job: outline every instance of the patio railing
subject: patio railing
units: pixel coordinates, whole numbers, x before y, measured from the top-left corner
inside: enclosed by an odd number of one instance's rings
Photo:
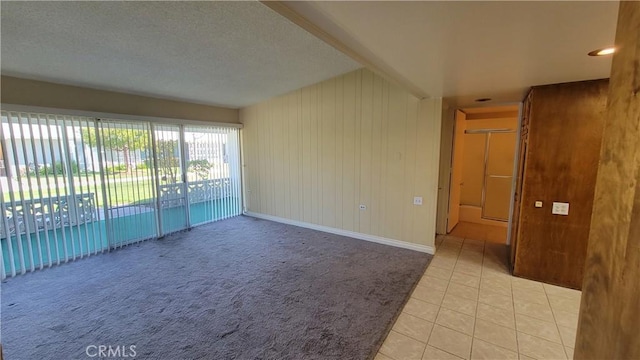
[[[32,233],[43,230],[49,230],[92,222],[97,220],[97,211],[93,192],[72,196],[63,196],[19,201],[14,204],[10,203],[0,203],[3,218],[0,222],[0,238],[6,238],[20,234]]]
[[[187,183],[187,190],[190,204],[192,204],[214,200],[224,198],[232,195],[231,182],[230,178],[219,178],[214,179],[190,182]],[[180,183],[176,184],[159,185],[160,203],[160,208],[171,208],[185,205],[185,200],[184,193],[185,183]]]

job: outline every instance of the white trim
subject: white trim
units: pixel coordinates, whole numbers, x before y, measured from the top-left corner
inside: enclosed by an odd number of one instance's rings
[[[10,104],[2,103],[0,106],[3,111],[30,113],[36,113],[73,116],[82,116],[96,118],[100,118],[130,121],[147,121],[157,123],[164,123],[190,125],[201,125],[222,127],[235,128],[242,128],[244,124],[236,123],[225,123],[209,121],[195,120],[189,120],[177,118],[170,118],[132,115],[116,113],[110,113],[89,111],[69,109],[55,108],[32,106]]]
[[[246,211],[242,215],[286,224],[310,229],[358,239],[401,248],[427,253],[433,255],[435,254],[435,249],[431,246],[416,244],[367,234],[340,229],[304,222],[263,214]]]

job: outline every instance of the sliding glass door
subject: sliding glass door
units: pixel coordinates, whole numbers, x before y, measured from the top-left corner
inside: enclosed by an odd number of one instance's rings
[[[105,213],[107,228],[111,246],[118,247],[157,236],[159,232],[156,211],[156,194],[153,167],[149,160],[152,159],[150,125],[144,122],[125,122],[114,120],[100,120],[98,123],[102,163],[101,170],[101,175],[106,188],[104,205],[102,209]]]
[[[181,128],[176,125],[154,125],[154,131],[156,170],[156,175],[159,198],[158,207],[160,210],[160,221],[162,233],[164,235],[177,231],[182,230],[188,227],[188,210],[184,177],[184,173],[183,154],[181,136]]]
[[[184,138],[186,143],[187,159],[188,200],[190,205],[190,219],[192,225],[214,221],[241,214],[240,180],[239,147],[239,132],[236,128],[204,127],[187,126],[185,130]]]
[[[68,117],[51,115],[3,112],[0,141],[3,157],[3,172],[0,176],[0,205],[2,216],[0,223],[0,249],[2,253],[2,277],[34,270],[101,252],[108,248],[104,224],[104,213],[100,211],[102,186],[100,180],[97,154],[93,151],[96,141],[94,119],[80,117]]]
[[[0,138],[0,209],[3,216],[0,220],[0,270],[3,278],[95,254],[147,239],[155,238],[196,225],[218,220],[241,214],[240,163],[239,132],[237,128],[155,123],[3,111]]]

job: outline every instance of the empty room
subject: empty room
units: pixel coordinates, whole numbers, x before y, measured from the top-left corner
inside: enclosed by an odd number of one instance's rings
[[[0,359],[496,359],[640,359],[640,322],[640,118],[640,3],[629,1],[524,2],[460,1],[143,1],[0,2],[1,77],[0,176]]]

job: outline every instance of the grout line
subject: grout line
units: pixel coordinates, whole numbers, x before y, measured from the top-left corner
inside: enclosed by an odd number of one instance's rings
[[[516,347],[518,356],[520,359],[521,352],[520,354],[519,343],[519,334],[515,308],[515,297],[513,291],[514,291],[512,279],[514,275],[511,275],[510,283],[511,295],[511,299],[513,314],[513,323],[515,328],[516,342]]]
[[[441,308],[442,310],[442,304],[446,295],[450,281],[450,277],[449,280],[445,289],[442,301],[441,301],[435,319],[434,317],[433,325],[429,334],[429,335],[426,340],[426,344],[425,348],[422,353],[421,359],[424,358],[425,353],[429,344],[430,339],[435,329],[437,318]],[[437,247],[441,247],[445,239],[440,240],[440,245],[436,246],[436,254],[437,252]],[[423,275],[424,277],[428,268],[428,266]],[[454,266],[455,268],[455,263]]]
[[[509,329],[514,331],[516,335],[516,351],[515,351],[518,358],[520,357],[519,346],[517,339],[517,329],[512,329],[503,325],[494,323],[488,320],[484,320],[482,321],[487,321],[492,323],[492,325],[497,326],[498,326]],[[486,340],[478,339],[486,342],[492,345],[497,347],[508,351],[513,352],[513,350]],[[485,247],[483,253],[483,265],[482,272],[484,272],[484,261],[485,263],[487,249],[485,244]],[[513,300],[512,298],[512,306],[514,317],[514,326],[515,324],[515,312]],[[476,323],[478,319],[477,316],[477,310],[476,312]],[[496,307],[490,304],[486,304],[486,305],[494,307]],[[475,331],[474,329],[474,333],[475,335]],[[474,339],[475,341],[475,337],[474,335]],[[479,298],[478,301],[479,303]]]
[[[445,328],[449,329],[448,327],[438,324],[437,323],[437,319],[439,315],[442,308],[442,304],[444,301],[444,297],[446,297],[449,287],[451,283],[451,276],[450,274],[448,281],[446,289],[445,289],[443,298],[439,306],[439,308],[435,318],[433,322],[433,326],[427,340],[427,345],[425,346],[429,346],[429,342],[432,335],[435,329],[436,325],[445,327]],[[457,263],[458,257],[459,259],[460,250],[458,250],[456,258],[454,265],[454,269],[455,267],[455,263]],[[445,350],[432,346],[442,351],[444,351],[450,354],[452,354]],[[422,357],[424,357],[424,353],[425,353],[427,348],[425,347],[423,351]],[[447,239],[443,239],[441,243],[445,241]],[[449,330],[455,331],[457,331],[453,329]],[[426,274],[426,269],[425,272]],[[453,269],[452,272],[453,274]]]
[[[459,356],[448,351],[432,345],[428,345],[427,343],[427,346],[430,346],[441,351],[451,355],[457,358],[462,359]],[[422,357],[424,358],[424,351]],[[425,353],[426,351],[426,346],[425,348]]]
[[[426,345],[427,343],[422,340],[416,338],[410,335],[402,333],[392,327],[392,329],[391,330],[399,334],[419,342]],[[425,321],[431,323],[434,325],[435,325],[435,323],[421,318],[414,315],[407,313],[403,312],[400,314],[402,314],[416,318],[420,320]],[[396,325],[397,321],[397,319],[395,324],[394,322],[394,326]],[[433,326],[432,325],[432,327],[433,330]],[[428,337],[427,340],[428,342]]]
[[[480,282],[478,285],[478,294],[476,304],[476,309],[474,319],[474,323],[472,336],[472,340],[469,357],[470,359],[472,354],[476,339],[475,335],[478,319],[479,298],[480,292],[480,284],[482,281],[482,276],[484,269],[485,255],[485,251],[484,242],[483,244],[482,261],[480,267]]]
[[[389,354],[385,353],[381,351],[382,347],[382,345],[381,344],[379,351],[378,349],[378,353],[380,353],[387,357],[388,357],[393,360],[399,360]],[[392,328],[387,335],[387,338],[391,332],[396,332],[397,334],[397,331],[394,331],[393,328]],[[384,340],[383,345],[386,341],[387,340],[385,337],[385,341]],[[399,332],[398,334],[400,334]],[[394,324],[395,326],[395,323]]]
[[[551,311],[558,333],[565,356],[568,360],[569,357],[564,342],[564,340],[560,331],[559,325],[558,325],[555,312],[554,312],[546,289],[543,284],[543,289],[549,306],[551,310]]]

